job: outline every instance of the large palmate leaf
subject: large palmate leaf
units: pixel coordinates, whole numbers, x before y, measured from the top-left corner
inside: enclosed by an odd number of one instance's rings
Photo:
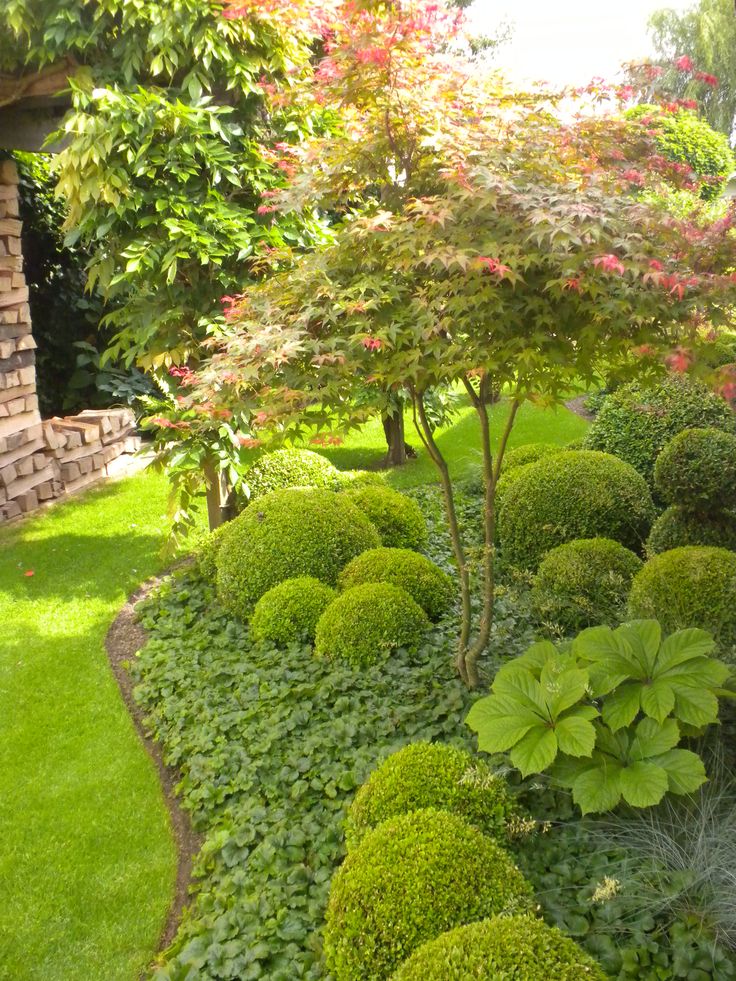
[[[594,695],[603,697],[602,719],[613,732],[632,724],[640,712],[660,723],[671,716],[692,727],[701,728],[716,721],[718,713],[717,694],[729,676],[729,668],[709,655],[715,646],[712,637],[705,631],[693,628],[676,632],[662,641],[660,627],[657,621],[633,621],[614,630],[607,627],[596,627],[582,632],[573,643],[572,652],[584,663],[590,665],[590,680]]]

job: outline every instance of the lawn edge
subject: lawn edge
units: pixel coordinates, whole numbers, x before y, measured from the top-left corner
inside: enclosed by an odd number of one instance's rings
[[[169,816],[177,857],[177,868],[173,899],[157,944],[153,962],[174,940],[189,896],[194,858],[201,848],[203,838],[194,832],[188,814],[182,809],[175,791],[180,778],[176,770],[165,763],[159,744],[149,734],[144,723],[144,714],[133,698],[134,683],[126,664],[143,648],[149,637],[136,618],[135,607],[163,582],[172,572],[169,570],[146,581],[132,593],[117,615],[107,631],[104,644],[108,660],[123,701],[133,721],[137,734],[156,770]],[[184,563],[177,563],[174,568]]]

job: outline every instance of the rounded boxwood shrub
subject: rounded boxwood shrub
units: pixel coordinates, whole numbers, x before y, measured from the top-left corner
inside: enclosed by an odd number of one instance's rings
[[[262,640],[281,645],[299,641],[313,641],[317,623],[323,612],[336,596],[336,591],[316,578],[307,576],[284,580],[262,595],[256,604],[250,623],[251,636],[256,640]]]
[[[353,558],[365,549],[378,546],[380,542],[377,531],[363,513],[345,497],[327,490],[293,488],[273,492],[256,501],[226,526],[216,560],[218,596],[226,609],[238,616],[247,619],[258,599],[273,586],[287,579],[303,576],[311,576],[335,586],[340,570]]]
[[[585,444],[588,449],[603,451],[617,456],[634,466],[651,484],[656,459],[666,444],[681,431],[694,427],[705,428],[713,427],[726,432],[736,432],[736,416],[722,398],[700,383],[679,375],[672,375],[656,386],[648,389],[635,385],[623,386],[608,396],[586,434]]]
[[[633,577],[643,564],[637,555],[617,542],[606,538],[572,540],[549,551],[541,562],[535,580],[531,597],[540,618],[557,623],[568,632],[575,632],[596,624],[618,625],[623,620]]]
[[[518,916],[496,917],[456,928],[424,944],[410,956],[392,977],[392,981],[538,981],[605,981],[606,977],[598,964],[573,941],[559,930],[531,917]]]
[[[652,527],[647,544],[647,552],[651,555],[671,550],[682,546],[697,545],[719,547],[736,551],[736,513],[727,511],[715,511],[701,513],[673,505],[668,508],[661,514]]]
[[[722,548],[687,546],[664,552],[651,558],[634,578],[629,599],[629,611],[632,617],[658,619],[666,633],[689,627],[697,627],[710,631],[723,651],[730,651],[736,643],[736,553]]]
[[[228,523],[224,523],[205,536],[198,547],[197,563],[200,574],[206,580],[213,583],[216,581],[217,568],[216,563],[217,557]]]
[[[502,472],[507,473],[520,466],[535,462],[540,459],[557,454],[566,450],[564,446],[536,442],[519,446],[505,452],[502,467]]]
[[[420,945],[454,927],[485,918],[507,910],[527,910],[531,902],[531,888],[500,845],[452,813],[426,808],[390,819],[369,833],[335,873],[331,886],[324,937],[324,949],[327,966],[336,981],[383,981]]]
[[[315,654],[319,657],[344,660],[357,667],[366,667],[383,661],[396,649],[403,648],[410,652],[417,651],[429,623],[426,614],[407,592],[396,586],[385,583],[365,583],[351,588],[339,595],[325,610],[317,624],[315,640]]]
[[[318,453],[304,449],[284,448],[263,455],[246,470],[243,478],[249,489],[249,498],[251,502],[273,491],[293,487],[316,487],[337,490],[341,485],[340,472],[324,457]]]
[[[427,557],[409,549],[389,548],[383,547],[365,551],[350,562],[343,570],[339,578],[339,584],[342,590],[366,583],[389,583],[406,591],[427,614],[431,620],[438,620],[452,604],[457,590],[452,579]]]
[[[344,471],[338,471],[341,488],[357,488],[365,486],[387,486],[386,481],[385,474],[378,471],[356,470],[348,470]]]
[[[349,850],[354,848],[368,832],[386,820],[408,812],[431,807],[452,812],[463,818],[479,830],[501,841],[506,841],[506,820],[517,812],[504,779],[493,773],[489,767],[466,750],[440,743],[418,742],[408,745],[386,758],[358,791],[349,809],[346,826],[346,839]]]
[[[427,526],[423,514],[416,501],[388,487],[371,484],[345,490],[345,495],[364,513],[377,529],[383,546],[419,550],[426,545],[428,538]]]
[[[504,561],[523,568],[536,569],[542,557],[552,548],[575,539],[599,537],[610,538],[633,550],[641,549],[654,517],[654,506],[646,482],[630,465],[610,455],[591,451],[568,451],[524,466],[516,471],[519,475],[504,491],[502,504],[498,509],[498,532]]]
[[[664,501],[698,511],[719,510],[733,506],[736,502],[736,435],[713,428],[693,429],[683,430],[666,445],[657,459],[654,471],[655,489]]]

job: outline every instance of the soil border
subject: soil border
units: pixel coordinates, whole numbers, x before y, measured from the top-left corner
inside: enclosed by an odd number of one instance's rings
[[[163,582],[171,574],[170,570],[143,583],[128,599],[109,628],[105,638],[105,647],[109,663],[124,703],[132,719],[139,738],[156,769],[169,815],[177,856],[177,870],[173,898],[156,950],[156,956],[166,949],[173,941],[181,921],[183,911],[189,896],[194,858],[201,848],[203,838],[193,831],[188,815],[181,807],[174,791],[180,777],[175,770],[165,764],[160,745],[151,738],[144,725],[144,715],[133,697],[134,682],[126,665],[147,642],[148,634],[136,619],[135,606]]]

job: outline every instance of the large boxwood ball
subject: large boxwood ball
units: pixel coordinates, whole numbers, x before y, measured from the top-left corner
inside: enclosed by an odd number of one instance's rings
[[[382,661],[400,647],[412,653],[417,650],[429,625],[428,618],[420,606],[401,588],[385,583],[367,583],[349,589],[338,596],[326,609],[317,624],[315,640],[315,654],[319,657],[346,661],[356,667],[367,667]]]
[[[653,525],[647,543],[647,554],[656,554],[685,546],[697,545],[726,548],[736,552],[736,513],[727,511],[713,511],[701,513],[673,505],[666,509],[657,519]]]
[[[704,385],[684,376],[672,375],[656,386],[646,389],[634,384],[624,386],[608,396],[586,434],[585,446],[590,449],[604,451],[617,456],[631,464],[651,483],[656,459],[667,443],[681,431],[694,427],[711,427],[728,432],[736,432],[736,417],[723,398],[715,394]]]
[[[370,582],[383,582],[402,588],[420,605],[432,620],[438,620],[451,606],[457,591],[452,579],[427,557],[409,549],[389,548],[382,547],[365,551],[350,562],[340,574],[339,583],[342,590]]]
[[[408,745],[386,758],[358,791],[349,809],[346,825],[347,848],[353,849],[368,832],[386,820],[408,812],[430,807],[455,813],[481,831],[502,842],[507,841],[507,820],[517,811],[504,778],[492,772],[488,765],[461,748],[439,743],[417,742]]]
[[[505,851],[494,841],[457,816],[437,809],[424,809],[393,818],[367,834],[358,847],[350,853],[332,880],[326,919],[324,950],[328,969],[336,981],[383,981],[420,945],[454,927],[510,910],[529,909],[531,901],[531,888]]]
[[[658,619],[666,633],[689,627],[702,628],[712,633],[722,651],[730,653],[736,643],[736,553],[725,549],[699,546],[677,548],[652,557],[634,578],[629,601],[629,612],[633,618]]]
[[[197,566],[201,576],[206,580],[212,583],[216,582],[217,569],[216,562],[220,547],[222,543],[224,534],[229,525],[225,523],[216,528],[202,539],[197,550]]]
[[[669,503],[701,511],[726,509],[736,505],[736,435],[712,428],[704,429],[688,429],[678,434],[666,445],[657,459],[654,470],[655,488],[660,497]]]
[[[260,597],[276,584],[290,578],[310,576],[335,586],[340,570],[359,553],[380,544],[377,531],[363,513],[345,497],[327,490],[295,488],[272,492],[251,505],[229,524],[222,537],[216,560],[218,596],[227,610],[246,619]]]
[[[623,620],[632,579],[642,566],[641,558],[617,542],[604,538],[573,540],[549,551],[541,562],[535,579],[532,597],[538,616],[542,619],[558,624],[568,632],[577,632],[589,626],[600,624],[617,625]]]
[[[250,502],[272,491],[293,487],[317,487],[337,490],[341,485],[340,472],[324,456],[312,451],[293,448],[284,448],[263,455],[246,470],[243,478],[248,487]]]
[[[456,928],[424,944],[411,955],[392,977],[392,981],[507,981],[605,981],[606,976],[597,963],[572,940],[556,928],[528,916],[496,917]]]
[[[610,455],[591,451],[570,451],[526,465],[513,473],[521,474],[505,491],[498,515],[498,533],[504,560],[521,568],[536,569],[541,559],[550,549],[575,539],[601,537],[612,539],[635,551],[641,548],[654,518],[655,510],[646,481],[628,464]]]
[[[535,462],[545,457],[556,455],[565,451],[566,447],[557,445],[538,442],[533,442],[516,447],[505,452],[502,465],[502,472],[507,473],[521,466]]]
[[[336,598],[336,590],[313,577],[300,577],[283,581],[264,593],[257,602],[250,623],[251,636],[256,640],[269,641],[279,646],[299,641],[313,641],[317,623],[325,609]]]
[[[425,519],[416,501],[390,488],[377,485],[367,485],[345,489],[344,493],[365,514],[378,530],[383,546],[419,550],[427,544],[428,533]]]

